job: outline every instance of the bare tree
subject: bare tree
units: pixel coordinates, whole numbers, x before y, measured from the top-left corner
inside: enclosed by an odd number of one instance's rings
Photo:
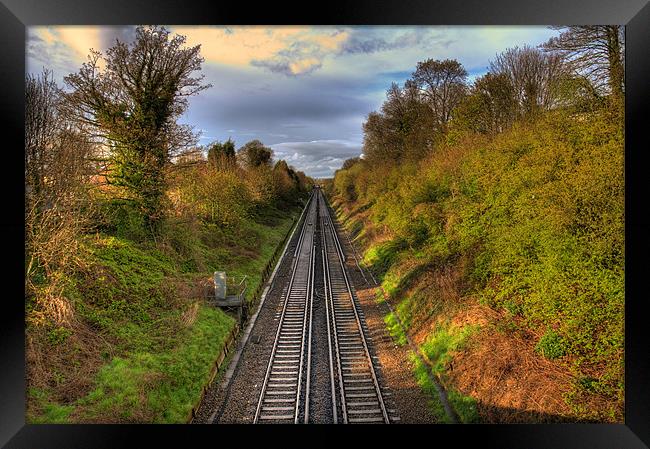
[[[595,88],[601,92],[610,93],[616,98],[622,98],[624,91],[624,53],[625,42],[624,27],[619,25],[589,25],[587,26],[557,26],[552,28],[564,31],[557,37],[552,38],[541,47],[547,52],[559,52],[576,72],[586,77],[593,83]]]
[[[26,208],[34,208],[34,213],[39,213],[46,209],[52,209],[57,204],[69,203],[81,184],[88,181],[96,172],[93,162],[95,149],[85,136],[83,130],[67,122],[62,109],[61,91],[53,80],[51,72],[46,70],[38,76],[27,75],[25,95],[25,164]]]
[[[187,108],[189,97],[210,86],[202,84],[203,76],[193,77],[193,72],[201,70],[200,46],[184,48],[186,37],[178,35],[170,38],[170,32],[161,26],[137,27],[135,43],[129,44],[118,41],[108,50],[105,58],[98,52],[92,50],[88,60],[76,74],[70,75],[64,79],[72,91],[66,96],[72,112],[79,122],[88,125],[100,139],[110,146],[112,154],[111,162],[113,167],[109,180],[115,185],[123,187],[141,209],[150,225],[155,228],[161,217],[161,204],[164,194],[164,169],[173,155],[197,140],[190,127],[179,125],[175,122]]]
[[[45,176],[51,154],[51,150],[56,134],[60,128],[61,120],[58,110],[59,102],[59,90],[53,80],[51,71],[46,70],[39,76],[26,75],[25,103],[25,177],[28,203],[33,198],[39,197],[44,188]]]
[[[65,273],[78,263],[77,238],[87,228],[90,206],[88,199],[88,182],[94,172],[93,158],[94,148],[81,130],[67,123],[61,111],[60,91],[52,79],[50,72],[45,71],[42,75],[35,77],[28,75],[26,79],[25,103],[25,185],[26,189],[25,214],[26,292],[28,296],[34,293],[33,274],[37,272],[49,278],[49,286],[46,293],[38,296],[40,303],[36,306],[51,319],[59,323],[70,320],[72,309],[61,293],[63,287],[59,282],[61,278],[57,273]]]
[[[510,48],[496,56],[495,60],[490,62],[490,73],[507,77],[512,87],[516,102],[521,116],[528,116],[542,110],[547,110],[555,106],[556,95],[555,84],[566,72],[561,56],[554,54],[547,54],[529,46]]]
[[[455,60],[437,60],[429,59],[423,62],[418,62],[416,70],[413,74],[413,81],[421,93],[425,101],[430,107],[434,114],[439,127],[444,130],[444,127],[451,118],[452,111],[465,95],[466,91],[466,84],[467,72],[461,64]]]

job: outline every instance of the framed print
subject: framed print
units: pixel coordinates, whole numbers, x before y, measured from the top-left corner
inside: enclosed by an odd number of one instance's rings
[[[442,438],[497,447],[641,448],[650,445],[647,338],[642,305],[648,250],[643,122],[648,113],[648,6],[646,1],[494,2],[335,2],[313,8],[197,2],[46,2],[3,0],[0,10],[4,47],[0,69],[6,166],[2,179],[6,211],[1,222],[7,244],[4,285],[10,286],[3,309],[0,442],[7,447],[133,447],[137,437],[173,446],[200,438],[211,444],[231,437],[246,442],[246,424],[392,424],[361,430],[363,438],[382,439],[386,431],[441,444]],[[297,432],[308,442],[323,426],[254,426],[256,435]],[[350,435],[357,427],[336,426],[335,434]],[[25,145],[25,159],[15,151]]]

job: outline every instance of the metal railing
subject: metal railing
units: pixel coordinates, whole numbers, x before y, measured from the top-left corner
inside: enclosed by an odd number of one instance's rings
[[[226,292],[227,296],[239,296],[245,294],[247,287],[247,282],[246,284],[247,276],[245,275],[241,276],[227,276],[226,288]]]

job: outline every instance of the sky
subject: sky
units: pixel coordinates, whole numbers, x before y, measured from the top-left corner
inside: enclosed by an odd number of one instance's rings
[[[201,45],[201,54],[205,59],[201,72],[212,87],[191,98],[188,109],[179,121],[193,126],[200,134],[199,145],[233,138],[238,148],[250,140],[258,139],[274,150],[275,159],[285,159],[289,164],[313,177],[331,177],[346,159],[361,155],[363,139],[362,125],[369,113],[379,109],[392,82],[401,84],[410,77],[418,62],[428,59],[457,59],[467,70],[470,81],[487,72],[490,60],[508,48],[525,45],[537,46],[559,32],[541,26],[278,26],[167,26],[170,31],[187,36],[187,46]],[[34,26],[27,29],[26,71],[35,75],[45,68],[52,70],[57,83],[65,89],[63,77],[78,70],[87,59],[90,48],[104,52],[118,40],[129,42],[135,38],[135,26]]]

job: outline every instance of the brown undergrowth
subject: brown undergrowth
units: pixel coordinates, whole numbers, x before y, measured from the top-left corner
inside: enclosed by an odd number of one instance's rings
[[[89,392],[93,384],[93,377],[102,365],[106,362],[106,358],[112,357],[115,342],[108,341],[94,331],[87,325],[78,321],[66,327],[61,327],[59,333],[66,335],[65,344],[61,344],[52,338],[52,333],[43,328],[33,327],[27,335],[26,342],[26,369],[30,387],[55,392],[57,396],[49,399],[61,403],[69,403]],[[27,406],[39,406],[35,401],[28,401]]]
[[[562,364],[546,359],[535,351],[535,345],[539,338],[521,327],[504,325],[503,316],[492,309],[479,303],[473,296],[465,294],[463,261],[459,260],[456,264],[423,272],[401,296],[417,298],[416,312],[411,315],[409,333],[418,345],[424,345],[429,337],[445,326],[451,334],[468,327],[479,328],[476,332],[470,334],[460,348],[449,351],[450,360],[446,363],[443,379],[446,386],[476,400],[477,410],[483,423],[518,423],[572,421],[570,408],[563,399],[570,391],[574,380],[566,363]]]
[[[487,322],[478,333],[473,335],[465,348],[455,353],[447,368],[449,382],[460,392],[476,399],[478,411],[484,423],[576,422],[571,416],[571,410],[562,397],[571,390],[572,376],[566,368],[543,358],[533,350],[536,340],[523,330],[508,331],[498,330],[499,316],[492,313]]]

